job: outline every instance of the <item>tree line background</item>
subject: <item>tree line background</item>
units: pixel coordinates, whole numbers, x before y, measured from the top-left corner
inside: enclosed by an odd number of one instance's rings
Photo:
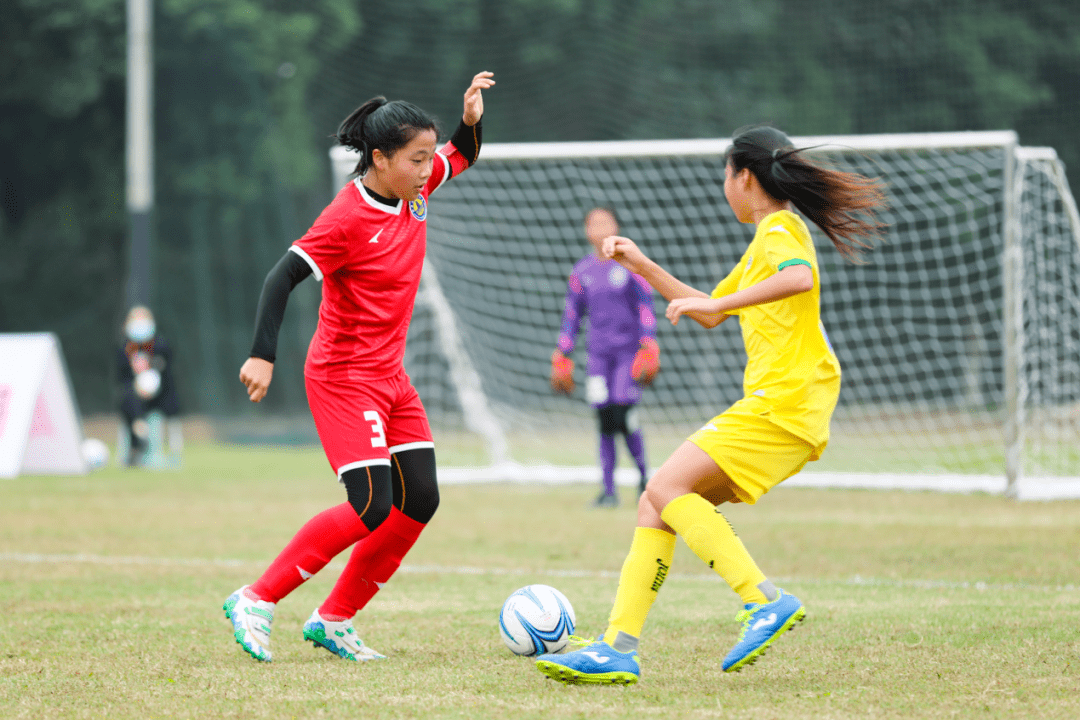
[[[373,94],[410,100],[438,115],[448,136],[460,118],[462,93],[475,71],[492,70],[499,85],[486,94],[485,142],[725,137],[741,125],[770,121],[793,135],[1015,129],[1024,145],[1052,145],[1071,169],[1080,167],[1080,24],[1074,0],[730,0],[421,0],[405,5],[389,0],[158,0],[155,5],[155,185],[153,306],[161,332],[177,346],[177,370],[184,411],[224,416],[250,411],[236,374],[250,347],[255,308],[265,273],[332,197],[327,151],[340,119]],[[112,411],[114,365],[125,301],[127,223],[124,160],[126,42],[124,0],[4,0],[0,32],[0,332],[54,331],[60,336],[82,412]],[[299,375],[316,316],[319,287],[313,281],[296,288],[283,329],[276,375]],[[302,383],[280,382],[264,404],[284,415],[305,409]]]

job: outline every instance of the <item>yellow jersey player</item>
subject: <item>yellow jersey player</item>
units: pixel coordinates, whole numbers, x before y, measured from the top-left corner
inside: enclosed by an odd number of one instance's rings
[[[843,255],[854,261],[883,229],[874,212],[885,204],[882,182],[861,175],[833,170],[811,161],[781,131],[760,125],[737,132],[726,155],[724,193],[739,222],[756,224],[756,234],[736,267],[707,295],[675,278],[649,258],[628,238],[613,236],[604,240],[603,253],[644,278],[669,301],[665,317],[676,325],[684,314],[708,329],[738,315],[748,360],[744,378],[744,397],[689,437],[651,477],[639,502],[637,524],[604,636],[581,650],[561,655],[542,655],[536,662],[540,672],[566,683],[629,684],[639,680],[638,642],[645,620],[672,563],[676,534],[738,594],[745,605],[736,617],[743,623],[739,639],[721,663],[724,671],[736,671],[753,662],[782,634],[806,616],[802,602],[768,581],[718,507],[727,502],[753,503],[777,484],[800,471],[808,461],[818,459],[828,442],[829,420],[839,397],[841,370],[820,321],[818,262],[808,227],[795,210],[818,226]]]

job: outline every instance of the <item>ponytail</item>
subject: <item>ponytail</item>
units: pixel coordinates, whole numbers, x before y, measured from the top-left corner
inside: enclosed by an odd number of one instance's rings
[[[425,130],[433,130],[438,134],[439,129],[436,119],[413,104],[403,101],[388,101],[384,96],[377,96],[364,103],[343,120],[334,136],[339,144],[352,148],[360,153],[360,159],[354,171],[355,175],[363,175],[372,165],[373,152],[377,149],[385,155],[389,156],[410,142],[416,135]]]
[[[839,252],[851,262],[862,262],[861,250],[872,248],[886,224],[877,219],[876,210],[886,204],[883,181],[856,173],[838,171],[810,161],[802,155],[807,148],[797,149],[783,132],[767,126],[758,126],[737,131],[725,158],[736,172],[748,167],[767,193],[778,200],[789,201],[826,234]]]

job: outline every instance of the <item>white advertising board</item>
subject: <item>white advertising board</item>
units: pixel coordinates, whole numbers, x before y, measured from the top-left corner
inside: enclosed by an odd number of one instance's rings
[[[85,474],[89,469],[81,453],[82,433],[79,412],[72,393],[58,338],[52,333],[0,334],[0,478],[12,478],[25,474]]]

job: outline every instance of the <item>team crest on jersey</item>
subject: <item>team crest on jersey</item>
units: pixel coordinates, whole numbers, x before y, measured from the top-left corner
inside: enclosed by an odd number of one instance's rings
[[[427,212],[426,200],[423,196],[419,196],[414,200],[410,201],[408,205],[413,217],[419,221],[425,221]]]
[[[629,278],[629,274],[627,270],[620,265],[615,265],[609,272],[608,280],[611,286],[615,288],[621,288],[626,285]]]

